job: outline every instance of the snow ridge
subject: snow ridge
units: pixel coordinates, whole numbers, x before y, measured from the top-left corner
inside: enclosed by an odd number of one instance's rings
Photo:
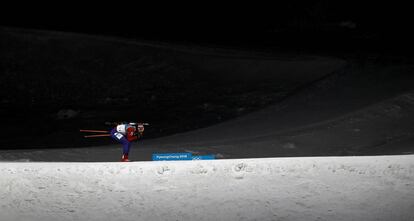
[[[198,161],[107,163],[56,163],[6,162],[0,163],[0,220],[414,220],[414,154],[400,156],[342,157],[269,158]]]

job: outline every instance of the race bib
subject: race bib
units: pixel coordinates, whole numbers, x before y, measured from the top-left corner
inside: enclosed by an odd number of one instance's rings
[[[120,133],[114,133],[114,134],[117,139],[120,139],[124,136]]]

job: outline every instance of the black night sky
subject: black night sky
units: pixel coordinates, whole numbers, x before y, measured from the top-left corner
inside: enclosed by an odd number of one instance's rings
[[[29,7],[23,8],[14,8],[3,13],[0,24],[6,26],[53,30],[87,33],[102,35],[117,36],[143,40],[173,42],[187,44],[191,43],[245,48],[315,50],[362,50],[386,52],[402,52],[407,50],[410,46],[411,33],[408,7],[395,3],[378,3],[345,1],[341,2],[323,1],[314,1],[303,3],[299,1],[288,1],[265,5],[256,4],[220,5],[207,4],[191,5],[161,5],[156,6],[140,5],[87,5],[62,5],[55,8],[44,7],[36,5],[36,9]]]

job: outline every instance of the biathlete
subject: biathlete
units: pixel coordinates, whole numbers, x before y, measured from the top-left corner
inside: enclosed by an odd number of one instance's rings
[[[136,142],[137,141],[143,137],[144,128],[143,124],[134,123],[130,122],[132,123],[127,123],[119,124],[114,128],[112,129],[110,133],[112,138],[117,141],[121,143],[123,146],[123,154],[121,160],[123,162],[127,162],[129,161],[128,157],[132,142]]]

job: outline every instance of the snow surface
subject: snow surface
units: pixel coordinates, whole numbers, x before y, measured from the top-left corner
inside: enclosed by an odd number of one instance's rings
[[[414,155],[403,156],[334,157],[278,158],[217,160],[209,161],[140,162],[122,163],[54,163],[0,162],[0,221],[15,220],[408,220],[414,220]]]

